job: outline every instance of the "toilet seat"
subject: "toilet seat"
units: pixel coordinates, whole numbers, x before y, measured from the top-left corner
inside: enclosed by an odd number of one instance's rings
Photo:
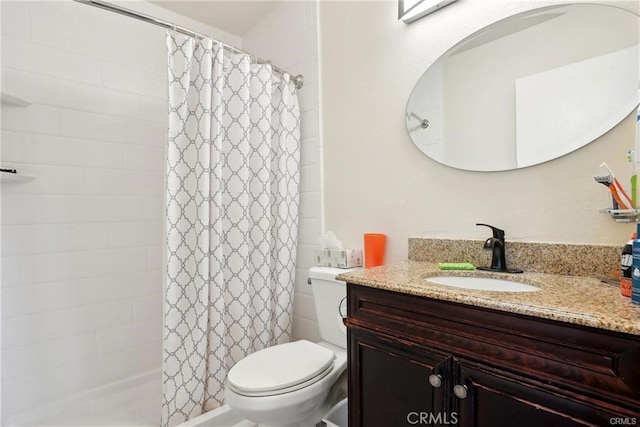
[[[335,354],[327,348],[305,340],[301,340],[267,348],[256,352],[248,356],[236,364],[229,372],[227,378],[227,383],[230,389],[239,394],[247,396],[266,396],[286,393],[303,388],[318,381],[329,373],[333,368]]]
[[[329,374],[333,369],[333,363],[318,375],[308,380],[295,385],[279,389],[264,391],[248,391],[239,389],[229,382],[228,383],[229,389],[240,395],[251,397],[260,397],[273,396],[293,392],[309,386],[317,382]]]

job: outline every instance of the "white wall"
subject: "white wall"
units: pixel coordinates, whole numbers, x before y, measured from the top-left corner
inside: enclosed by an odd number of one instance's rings
[[[243,44],[245,49],[262,58],[269,59],[275,64],[284,68],[294,74],[303,74],[305,79],[303,88],[297,92],[301,108],[301,185],[299,235],[294,303],[293,339],[302,339],[318,340],[317,323],[311,288],[307,283],[308,268],[314,265],[314,252],[317,245],[317,238],[323,229],[322,206],[321,164],[322,151],[319,122],[319,97],[317,26],[317,1],[291,1],[281,5],[263,19],[253,29],[243,36]]]
[[[164,172],[166,136],[166,55],[164,29],[71,1],[32,3],[2,1],[2,90],[33,102],[26,109],[2,105],[2,166],[39,176],[34,182],[2,185],[2,416],[130,376],[160,367],[162,328],[162,266]],[[128,3],[146,12],[213,35],[238,46],[241,39],[180,17],[149,4]]]
[[[461,238],[485,238],[488,230],[473,225],[477,222],[493,224],[506,230],[508,240],[608,244],[622,244],[634,229],[633,224],[617,224],[598,210],[610,206],[610,195],[593,181],[593,174],[603,173],[598,164],[605,160],[626,183],[630,168],[625,158],[626,150],[634,146],[634,119],[633,114],[597,141],[569,155],[541,165],[514,171],[490,173],[467,172],[446,167],[424,156],[412,143],[406,131],[404,114],[408,98],[415,84],[428,66],[460,40],[488,24],[521,11],[558,2],[543,1],[465,0],[453,4],[410,25],[397,21],[396,1],[344,2],[320,2],[320,32],[322,88],[322,129],[325,159],[324,179],[326,228],[335,231],[348,246],[361,246],[362,233],[370,231],[388,233],[387,260],[407,259],[407,237],[414,236]],[[639,13],[640,6],[635,1],[608,2]]]

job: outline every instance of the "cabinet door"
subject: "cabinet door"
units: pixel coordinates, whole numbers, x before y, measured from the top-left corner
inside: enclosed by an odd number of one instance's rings
[[[611,425],[611,419],[621,417],[613,411],[600,409],[585,402],[554,390],[547,385],[539,384],[529,380],[472,362],[456,360],[456,382],[453,386],[454,398],[452,409],[457,415],[460,427],[509,427],[513,426],[526,427],[552,426],[556,427],[595,426]]]
[[[349,329],[349,367],[350,371],[349,390],[349,427],[388,427],[417,425],[420,419],[431,417],[432,425],[440,425],[448,415],[444,414],[445,400],[445,390],[450,387],[451,358],[443,354],[407,342],[399,343],[393,338],[359,329]]]

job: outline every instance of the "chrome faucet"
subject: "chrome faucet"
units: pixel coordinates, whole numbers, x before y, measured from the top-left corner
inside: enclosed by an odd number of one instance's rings
[[[483,250],[492,251],[492,259],[490,267],[477,267],[477,269],[487,271],[511,273],[521,273],[524,271],[517,269],[507,269],[506,262],[505,231],[498,228],[487,224],[476,223],[477,226],[485,226],[492,229],[493,236],[486,240],[483,245]]]

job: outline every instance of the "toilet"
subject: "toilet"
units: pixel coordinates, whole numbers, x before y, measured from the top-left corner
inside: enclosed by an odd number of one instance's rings
[[[346,282],[334,280],[337,275],[353,270],[324,267],[311,267],[309,274],[322,342],[315,343],[303,340],[277,345],[252,353],[234,365],[228,373],[225,391],[226,403],[235,411],[248,420],[255,422],[261,427],[315,427],[335,402],[331,399],[330,392],[347,367],[346,330],[341,318],[346,315]]]

